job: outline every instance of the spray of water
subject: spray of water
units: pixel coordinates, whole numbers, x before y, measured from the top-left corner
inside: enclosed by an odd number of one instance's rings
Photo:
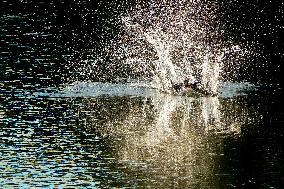
[[[222,29],[218,15],[218,7],[216,3],[212,3],[197,0],[195,1],[153,1],[146,6],[138,6],[121,17],[124,34],[122,36],[119,45],[120,56],[125,56],[123,63],[131,65],[143,77],[151,78],[151,86],[167,92],[173,92],[173,84],[182,84],[186,79],[190,83],[198,82],[201,89],[211,93],[216,93],[218,88],[220,73],[223,67],[222,62],[225,50],[224,44],[221,39],[222,35]]]
[[[136,81],[141,80],[148,86],[169,93],[184,92],[188,90],[185,83],[194,84],[198,90],[210,94],[217,94],[219,86],[223,76],[227,79],[229,75],[237,75],[237,67],[240,56],[245,57],[246,52],[241,45],[224,40],[224,23],[222,21],[222,12],[217,2],[204,0],[184,0],[180,1],[170,0],[159,0],[143,1],[137,0],[136,6],[131,5],[116,20],[119,27],[119,31],[117,35],[100,49],[97,53],[87,60],[82,60],[83,66],[79,65],[73,66],[77,68],[80,67],[80,78],[82,74],[91,80],[105,81],[114,80],[122,77]],[[178,86],[178,90],[172,86]]]

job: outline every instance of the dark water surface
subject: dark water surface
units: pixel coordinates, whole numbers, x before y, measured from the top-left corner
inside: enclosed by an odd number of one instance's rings
[[[218,97],[184,96],[177,96],[159,93],[153,89],[125,85],[90,82],[78,82],[72,85],[64,84],[73,75],[63,68],[68,62],[67,57],[77,58],[77,51],[82,50],[80,43],[86,45],[84,51],[91,45],[86,38],[78,36],[77,28],[58,23],[55,14],[20,13],[1,14],[0,23],[1,62],[0,69],[0,188],[114,188],[275,188],[282,188],[284,183],[284,148],[283,91],[276,85],[251,85],[247,83],[227,83]],[[78,38],[77,43],[72,44]],[[78,79],[78,73],[74,73]]]

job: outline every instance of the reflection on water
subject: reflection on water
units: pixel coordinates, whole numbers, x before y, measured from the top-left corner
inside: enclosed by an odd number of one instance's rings
[[[267,143],[260,142],[275,136],[273,135],[256,135],[251,138],[247,131],[254,129],[262,133],[263,128],[258,128],[265,116],[260,108],[261,96],[252,94],[244,95],[236,85],[230,84],[232,90],[241,92],[229,95],[221,95],[227,93],[221,90],[220,95],[215,97],[195,96],[178,96],[155,92],[151,89],[136,87],[131,89],[124,85],[89,83],[87,88],[84,82],[56,91],[49,89],[33,92],[12,93],[3,91],[1,98],[3,102],[0,106],[1,135],[0,142],[0,169],[2,176],[0,183],[0,187],[73,187],[102,188],[120,187],[141,188],[145,187],[156,188],[230,188],[250,185],[251,181],[261,183],[263,179],[272,186],[279,171],[277,167],[271,165],[270,162],[277,163],[281,154],[279,150],[269,154],[266,150],[278,150],[277,137]],[[251,171],[257,163],[262,163],[262,168],[258,167],[257,172],[243,176],[243,171]],[[274,179],[270,181],[265,180],[270,171]],[[243,165],[247,160],[252,161],[251,165]],[[264,175],[263,170],[271,170]]]
[[[259,119],[260,117],[256,115],[250,115],[249,108],[240,98],[196,97],[175,96],[161,93],[156,93],[149,97],[130,97],[92,98],[82,99],[81,106],[76,108],[79,118],[81,126],[85,127],[89,132],[94,131],[98,132],[114,141],[113,145],[114,149],[114,156],[123,171],[125,171],[128,177],[134,177],[139,180],[134,181],[139,185],[164,188],[169,186],[178,187],[191,187],[195,186],[206,187],[213,186],[219,188],[217,167],[224,154],[222,147],[224,141],[230,138],[233,140],[238,138],[241,134],[241,128],[254,119]],[[234,180],[234,176],[229,173],[225,173],[230,179]],[[139,182],[140,177],[145,180]]]

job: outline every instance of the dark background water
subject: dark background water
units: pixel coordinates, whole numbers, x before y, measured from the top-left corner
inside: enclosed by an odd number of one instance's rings
[[[100,53],[105,43],[112,39],[119,32],[118,21],[118,16],[136,2],[94,1],[90,2],[86,1],[24,1],[1,1],[0,36],[0,86],[0,142],[1,146],[0,153],[0,186],[42,187],[47,186],[80,186],[104,188],[113,187],[140,187],[147,186],[164,188],[168,186],[183,187],[189,186],[174,177],[166,179],[154,177],[156,166],[142,171],[119,163],[116,159],[116,150],[115,145],[122,139],[108,137],[94,128],[90,129],[83,127],[84,123],[89,123],[86,117],[82,117],[76,112],[83,112],[87,115],[93,112],[92,108],[112,110],[112,114],[102,114],[99,118],[99,123],[114,117],[123,117],[122,112],[130,112],[129,99],[123,99],[108,100],[94,107],[85,106],[84,98],[67,98],[41,97],[33,94],[37,91],[41,91],[46,94],[66,82],[89,79],[87,75],[80,75],[81,66],[87,66],[79,60],[92,59],[95,53]],[[263,84],[257,92],[241,98],[240,102],[250,107],[249,114],[258,114],[262,121],[252,122],[243,128],[241,137],[206,136],[204,146],[214,149],[222,148],[222,156],[216,156],[212,161],[217,165],[213,169],[212,178],[195,177],[192,186],[196,188],[270,188],[282,188],[284,183],[283,170],[284,161],[283,146],[283,97],[281,76],[283,68],[283,51],[284,7],[283,3],[276,1],[263,2],[257,1],[220,1],[223,12],[224,21],[227,29],[224,37],[234,41],[253,44],[260,56],[254,57],[241,67],[242,71],[238,79]],[[108,66],[107,57],[90,78],[96,80],[110,81],[113,77],[113,73]],[[143,99],[138,99],[132,103],[139,105]],[[117,69],[117,75],[121,74],[121,70]],[[202,186],[202,180],[207,182]]]

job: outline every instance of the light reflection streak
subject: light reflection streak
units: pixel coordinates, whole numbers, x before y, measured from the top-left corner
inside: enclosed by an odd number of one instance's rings
[[[128,169],[132,169],[143,173],[145,177],[150,177],[171,178],[179,180],[184,179],[188,186],[192,184],[190,180],[199,178],[206,184],[208,182],[214,182],[209,175],[215,174],[213,171],[216,161],[224,153],[220,143],[222,143],[222,137],[237,137],[241,135],[241,129],[249,120],[248,107],[236,98],[228,99],[217,97],[195,97],[175,96],[163,93],[156,93],[153,97],[133,98],[126,99],[118,97],[112,100],[122,100],[127,108],[120,108],[126,111],[113,114],[110,107],[106,114],[111,114],[110,119],[102,124],[98,124],[90,118],[87,127],[90,129],[95,129],[103,134],[110,137],[115,141],[114,146],[116,153],[115,158]],[[104,101],[96,99],[94,105],[93,109]],[[97,110],[95,114],[101,114]],[[91,116],[95,119],[96,115]],[[219,140],[213,139],[214,137]]]

